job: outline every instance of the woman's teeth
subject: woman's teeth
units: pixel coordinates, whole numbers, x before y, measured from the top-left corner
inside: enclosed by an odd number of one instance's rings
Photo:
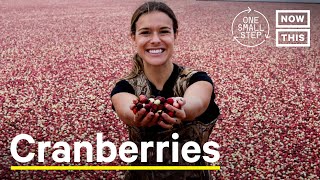
[[[163,52],[165,50],[161,49],[157,49],[153,50],[147,50],[149,53],[154,54],[158,54]]]

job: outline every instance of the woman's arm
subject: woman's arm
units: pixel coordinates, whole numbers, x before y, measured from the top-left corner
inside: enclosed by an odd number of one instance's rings
[[[134,115],[130,108],[130,104],[132,103],[134,99],[136,99],[138,98],[134,95],[129,93],[123,92],[115,94],[111,98],[111,100],[115,110],[120,119],[126,124],[132,126],[133,124]]]
[[[182,119],[184,121],[188,121],[193,120],[197,117],[204,113],[205,111],[208,107],[210,102],[213,89],[213,85],[206,81],[199,81],[195,83],[194,83],[190,86],[187,89],[184,95],[184,98],[186,102],[184,106],[184,110],[186,114],[186,118]]]
[[[206,81],[198,81],[189,86],[185,92],[184,96],[182,101],[178,101],[181,107],[181,109],[176,108],[168,104],[166,106],[167,109],[175,112],[175,118],[172,118],[166,114],[161,115],[167,122],[178,121],[179,124],[182,121],[189,121],[196,120],[194,119],[202,114],[203,114],[208,107],[210,102],[213,89],[213,88],[212,84]],[[158,125],[162,126],[162,123]]]

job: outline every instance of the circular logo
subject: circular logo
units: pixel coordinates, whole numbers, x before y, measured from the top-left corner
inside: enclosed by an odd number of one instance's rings
[[[232,32],[233,40],[244,46],[249,47],[255,47],[265,42],[266,38],[269,38],[269,29],[270,31],[269,23],[266,17],[260,12],[256,10],[252,10],[249,6],[246,10],[242,11],[238,14],[237,14],[232,23]]]

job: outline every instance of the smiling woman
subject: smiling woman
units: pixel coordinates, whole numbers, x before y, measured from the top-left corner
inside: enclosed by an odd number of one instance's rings
[[[214,101],[215,97],[213,83],[207,73],[180,66],[172,62],[172,57],[174,53],[174,47],[178,34],[178,22],[174,13],[166,4],[159,2],[147,2],[140,6],[133,15],[131,22],[131,36],[132,40],[135,44],[137,52],[133,59],[134,61],[134,66],[130,74],[126,77],[118,82],[110,94],[114,109],[122,121],[128,125],[129,135],[130,140],[139,146],[142,141],[165,141],[172,142],[171,135],[178,132],[179,138],[178,152],[182,152],[183,143],[191,142],[195,142],[203,146],[207,141],[219,114],[219,109]],[[170,165],[185,166],[202,166],[209,164],[202,159],[190,163],[181,157],[181,153],[177,156],[170,148],[163,148],[163,162],[158,162],[156,156],[156,151],[157,147],[151,147],[144,151],[138,151],[139,157],[136,161],[131,163],[131,165],[149,165],[166,166]],[[129,171],[125,174],[127,179],[210,179],[210,175],[208,171],[202,171]],[[144,98],[144,102],[148,101],[149,105],[148,106],[153,106],[152,111],[147,111],[148,107],[140,104],[138,112],[135,105],[138,100],[138,96],[142,97],[149,97],[149,99]],[[155,99],[159,99],[170,98],[175,100],[171,104],[167,103],[157,106],[148,100]],[[138,159],[146,155],[148,158],[148,162],[143,162]],[[177,162],[171,160],[175,155],[180,160]],[[206,154],[202,149],[200,155]],[[170,116],[168,112],[173,112]],[[196,149],[188,149],[192,151]]]
[[[145,14],[140,17],[136,24],[137,30],[136,34],[131,34],[132,38],[136,43],[138,53],[144,61],[144,66],[149,69],[155,66],[160,66],[166,69],[172,69],[172,64],[169,60],[173,53],[173,48],[175,40],[175,35],[172,28],[173,27],[171,19],[165,13],[155,11],[148,14]]]

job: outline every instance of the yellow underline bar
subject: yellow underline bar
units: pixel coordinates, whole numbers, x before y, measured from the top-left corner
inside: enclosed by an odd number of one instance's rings
[[[34,171],[39,170],[220,170],[220,166],[11,166],[11,170],[30,170]]]

